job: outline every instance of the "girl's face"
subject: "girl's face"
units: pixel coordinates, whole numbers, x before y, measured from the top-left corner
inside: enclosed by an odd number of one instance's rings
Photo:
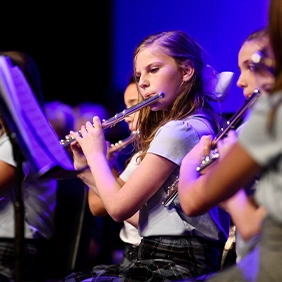
[[[135,83],[132,83],[128,85],[124,93],[124,102],[126,106],[127,109],[135,105],[140,102],[142,98],[141,98],[137,90],[137,87]],[[136,131],[137,129],[137,122],[139,114],[139,111],[138,111],[126,117],[125,120],[128,124],[128,126],[131,132]]]
[[[254,40],[245,42],[242,46],[238,55],[238,62],[239,68],[241,73],[237,82],[237,86],[243,89],[244,96],[247,98],[253,93],[256,88],[261,88],[259,89],[265,90],[269,89],[273,85],[274,79],[271,75],[266,74],[262,77],[261,75],[258,81],[255,71],[254,73],[254,65],[251,59],[252,55],[257,51],[261,50],[266,43],[267,45],[267,40],[263,41],[261,40]]]
[[[174,101],[179,93],[179,88],[182,82],[186,80],[186,76],[183,75],[184,71],[180,70],[177,65],[174,59],[169,56],[165,54],[160,50],[152,46],[145,48],[139,52],[135,59],[135,68],[136,76],[140,90],[141,94],[145,99],[158,93],[162,91],[165,95],[165,97],[157,101],[150,106],[152,111],[165,110],[169,110]]]

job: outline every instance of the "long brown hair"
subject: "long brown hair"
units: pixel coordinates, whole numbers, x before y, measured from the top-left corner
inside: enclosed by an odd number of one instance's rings
[[[270,2],[269,11],[269,32],[270,44],[272,48],[274,57],[275,65],[275,83],[272,92],[276,92],[282,89],[282,1],[280,0],[273,0]]]
[[[220,128],[219,116],[215,113],[209,101],[217,101],[218,99],[214,93],[209,88],[208,82],[204,78],[204,74],[206,66],[202,54],[203,49],[194,39],[184,32],[176,30],[173,31],[161,32],[153,34],[145,38],[137,47],[134,52],[134,66],[136,58],[140,51],[147,47],[152,45],[156,46],[167,55],[173,58],[180,69],[184,67],[187,62],[193,65],[194,71],[193,77],[188,81],[180,85],[179,92],[169,112],[165,111],[151,111],[149,107],[140,110],[138,122],[138,128],[140,128],[140,148],[142,152],[141,159],[143,159],[148,149],[150,144],[159,128],[171,120],[180,120],[187,117],[201,109],[211,117],[213,117],[212,122],[215,132]]]

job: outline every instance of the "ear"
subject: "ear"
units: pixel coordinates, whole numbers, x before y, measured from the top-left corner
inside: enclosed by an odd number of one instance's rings
[[[183,82],[189,81],[192,77],[194,74],[195,70],[193,65],[191,61],[186,61],[185,64],[182,69],[183,77]]]

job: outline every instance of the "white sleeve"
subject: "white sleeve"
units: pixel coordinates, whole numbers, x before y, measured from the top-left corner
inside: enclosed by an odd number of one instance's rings
[[[139,161],[138,156],[140,155],[139,151],[132,156],[132,157],[130,161],[124,170],[120,175],[119,177],[125,182],[126,182],[137,167],[139,163]]]

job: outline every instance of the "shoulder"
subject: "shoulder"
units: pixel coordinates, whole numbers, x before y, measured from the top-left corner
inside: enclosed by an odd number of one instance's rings
[[[192,115],[185,119],[181,120],[176,120],[170,121],[161,127],[158,131],[156,135],[156,137],[159,135],[168,135],[168,138],[176,138],[186,136],[194,136],[194,135],[198,138],[199,138],[203,135],[214,135],[214,132],[208,118],[204,115]]]
[[[211,133],[210,129],[204,122],[200,122],[201,126],[197,125],[198,121],[194,123],[194,119],[190,119],[178,120],[171,121],[162,126],[158,131],[152,141],[148,150],[148,153],[152,153],[169,159],[180,166],[182,159],[199,141],[202,135],[210,135]]]

